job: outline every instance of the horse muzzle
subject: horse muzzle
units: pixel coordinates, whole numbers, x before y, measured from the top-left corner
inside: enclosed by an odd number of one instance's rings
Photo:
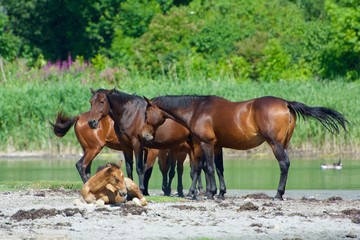
[[[119,190],[118,192],[120,196],[126,199],[127,197],[127,191],[123,191]]]
[[[146,141],[152,141],[154,139],[153,135],[147,132],[143,132],[142,135],[143,140]]]
[[[98,125],[98,121],[94,120],[89,120],[88,123],[90,127],[90,128],[95,129],[96,129]]]

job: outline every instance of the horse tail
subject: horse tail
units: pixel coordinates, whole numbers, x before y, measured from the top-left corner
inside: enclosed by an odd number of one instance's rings
[[[304,120],[305,119],[309,117],[317,120],[320,121],[323,126],[329,131],[333,134],[338,134],[340,131],[340,126],[347,132],[346,124],[348,124],[349,123],[347,119],[340,113],[332,109],[323,107],[310,107],[302,103],[296,102],[288,102],[288,108],[294,112],[297,116],[301,116]]]
[[[60,111],[57,115],[56,121],[55,124],[54,124],[50,122],[51,126],[52,124],[54,134],[59,137],[61,137],[65,136],[68,131],[74,124],[77,121],[79,116],[71,117],[66,116],[66,115],[61,112]]]

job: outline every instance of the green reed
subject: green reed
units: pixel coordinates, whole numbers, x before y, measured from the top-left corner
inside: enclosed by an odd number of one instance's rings
[[[42,151],[55,153],[80,152],[80,147],[72,130],[62,139],[55,137],[51,130],[49,121],[53,122],[58,111],[62,111],[71,116],[90,110],[89,100],[91,96],[89,88],[115,88],[128,93],[134,93],[141,96],[153,97],[161,95],[174,94],[218,95],[234,101],[240,101],[267,95],[277,96],[288,100],[302,102],[310,106],[323,106],[332,108],[344,114],[350,123],[348,127],[349,133],[336,136],[331,135],[319,122],[313,120],[305,121],[299,119],[289,148],[307,151],[320,151],[328,153],[351,152],[358,152],[360,148],[360,82],[333,81],[329,82],[314,81],[304,82],[297,81],[291,82],[286,81],[272,82],[239,82],[232,78],[206,79],[201,77],[182,80],[175,80],[164,78],[152,79],[138,75],[124,75],[108,76],[85,69],[83,72],[79,71],[56,72],[44,74],[24,72],[12,72],[12,77],[8,77],[7,82],[0,85],[0,151]],[[115,74],[111,72],[107,74]]]

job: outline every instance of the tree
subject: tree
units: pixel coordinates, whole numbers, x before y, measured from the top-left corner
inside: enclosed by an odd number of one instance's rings
[[[20,39],[14,35],[9,27],[8,18],[6,14],[2,11],[1,6],[0,7],[0,57],[6,59],[6,60],[10,60],[16,57],[19,51]]]
[[[23,39],[22,52],[23,55],[35,55],[42,53],[46,59],[54,60],[61,59],[67,59],[69,54],[76,56],[82,56],[86,59],[93,57],[101,49],[110,47],[114,32],[113,27],[114,18],[119,11],[121,0],[108,1],[106,0],[81,0],[77,1],[65,0],[19,0],[15,1],[9,0],[3,0],[3,5],[8,14],[11,27],[15,34]]]
[[[348,80],[357,79],[360,75],[360,2],[357,0],[328,0],[326,3],[326,11],[330,22],[331,30],[330,40],[324,52],[322,62],[324,70],[324,75],[328,77],[345,76]]]

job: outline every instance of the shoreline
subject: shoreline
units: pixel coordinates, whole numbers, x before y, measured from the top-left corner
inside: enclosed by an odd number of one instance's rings
[[[62,154],[45,151],[15,151],[11,152],[0,152],[0,160],[13,159],[31,160],[36,159],[60,159],[79,158],[84,154],[80,151],[76,153],[75,151],[67,152]],[[319,159],[327,159],[331,160],[333,159],[337,160],[342,159],[360,159],[359,156],[360,152],[356,151],[333,152],[317,151],[289,150],[290,159],[310,159],[314,158]],[[242,150],[224,149],[224,160],[237,158],[252,159],[273,159],[274,156],[270,149],[254,149],[243,151]],[[122,152],[108,149],[104,151],[100,152],[97,156],[97,158],[124,159]]]

